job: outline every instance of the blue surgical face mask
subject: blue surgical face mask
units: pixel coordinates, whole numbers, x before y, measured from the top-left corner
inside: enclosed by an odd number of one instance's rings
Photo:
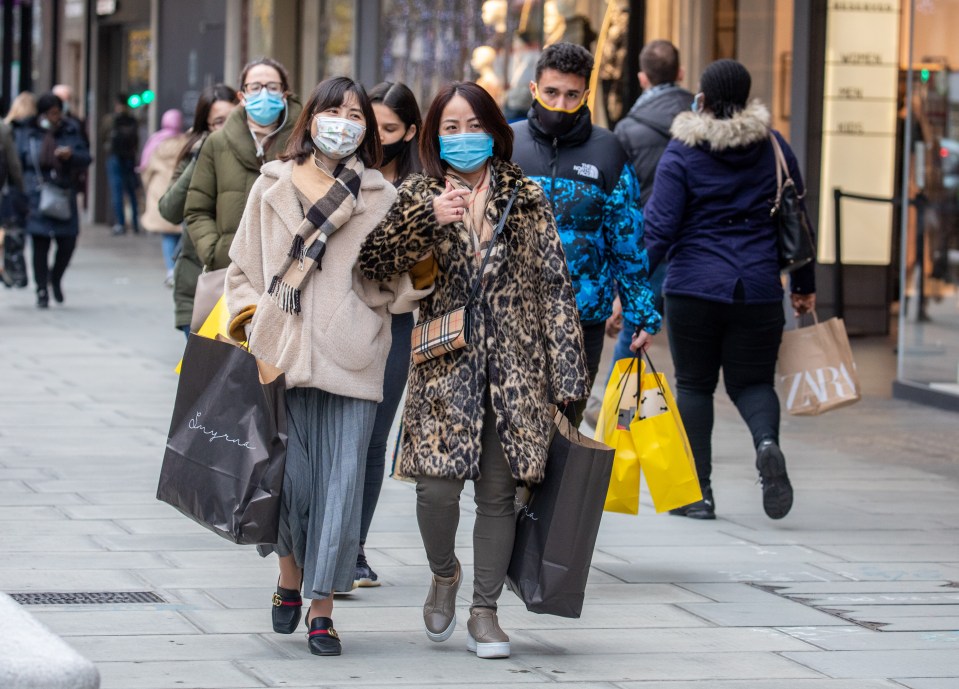
[[[255,123],[264,126],[275,123],[286,106],[286,101],[282,94],[271,94],[264,87],[258,94],[245,96],[244,106],[247,114]]]
[[[440,150],[440,158],[448,163],[455,170],[462,173],[470,173],[478,170],[493,154],[493,138],[487,133],[469,133],[439,136]]]
[[[694,97],[692,102],[691,107],[692,112],[700,112],[702,109],[703,93],[697,93]]]

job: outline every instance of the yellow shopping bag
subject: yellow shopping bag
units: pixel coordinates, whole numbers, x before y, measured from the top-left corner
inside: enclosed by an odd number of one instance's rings
[[[196,334],[209,339],[216,339],[218,334],[229,338],[229,327],[231,320],[229,311],[226,304],[225,297],[221,296],[204,322]],[[182,366],[182,358],[175,368],[175,373],[179,374]]]
[[[638,414],[630,424],[630,434],[657,513],[681,507],[702,500],[702,496],[693,456],[684,426],[665,376],[656,371],[647,355],[651,373],[644,373],[641,384],[641,392]]]
[[[639,507],[640,473],[640,460],[633,443],[629,426],[636,412],[640,392],[639,385],[643,367],[642,361],[635,357],[617,361],[610,376],[604,396],[602,409],[596,425],[595,439],[615,449],[615,454],[610,482],[604,507],[605,511],[637,514]]]

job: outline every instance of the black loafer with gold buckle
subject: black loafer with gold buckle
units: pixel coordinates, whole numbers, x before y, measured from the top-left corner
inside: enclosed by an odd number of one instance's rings
[[[302,599],[299,591],[284,588],[277,586],[276,592],[273,596],[272,620],[274,632],[282,634],[292,634],[296,629],[301,618],[302,606]]]
[[[337,656],[341,654],[342,648],[340,640],[336,631],[333,627],[332,619],[327,617],[316,617],[306,622],[309,629],[308,640],[309,649],[312,654],[320,656]]]

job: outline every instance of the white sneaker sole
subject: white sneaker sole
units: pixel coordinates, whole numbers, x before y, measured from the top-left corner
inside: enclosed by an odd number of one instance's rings
[[[467,650],[475,653],[477,657],[485,659],[506,658],[510,656],[510,641],[500,642],[495,642],[479,643],[467,632]]]
[[[456,626],[456,617],[455,614],[447,629],[442,632],[438,633],[431,632],[424,624],[424,628],[429,639],[434,642],[443,642],[449,639],[452,635]]]
[[[370,588],[377,587],[381,586],[381,582],[373,580],[369,578],[362,578],[354,580],[354,588]]]

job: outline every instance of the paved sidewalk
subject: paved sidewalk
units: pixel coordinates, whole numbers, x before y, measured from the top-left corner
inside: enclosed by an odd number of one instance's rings
[[[159,241],[150,237],[110,237],[106,227],[85,229],[73,266],[65,279],[66,305],[36,311],[31,290],[0,291],[0,338],[4,362],[0,400],[0,590],[10,592],[153,591],[164,603],[32,606],[28,610],[100,667],[104,687],[121,689],[428,686],[465,688],[497,686],[658,689],[957,689],[959,676],[959,416],[888,399],[892,359],[887,341],[854,342],[868,397],[859,405],[814,419],[784,419],[783,442],[796,492],[794,512],[778,523],[763,516],[748,434],[725,399],[717,406],[715,485],[719,519],[709,523],[656,514],[645,498],[640,517],[607,514],[600,534],[583,617],[573,621],[528,613],[511,592],[503,592],[500,620],[514,642],[510,660],[482,661],[466,653],[463,625],[446,644],[432,644],[422,632],[420,611],[429,576],[415,521],[412,486],[387,480],[370,538],[367,556],[385,584],[337,599],[335,619],[346,649],[340,659],[310,657],[303,633],[282,637],[271,632],[269,601],[276,579],[275,563],[208,533],[153,497],[176,385],[172,371],[184,342],[172,328],[171,294],[164,286]],[[471,578],[471,506],[464,501],[459,554]],[[468,586],[460,594],[460,620],[468,613]],[[666,365],[665,342],[654,351]]]

